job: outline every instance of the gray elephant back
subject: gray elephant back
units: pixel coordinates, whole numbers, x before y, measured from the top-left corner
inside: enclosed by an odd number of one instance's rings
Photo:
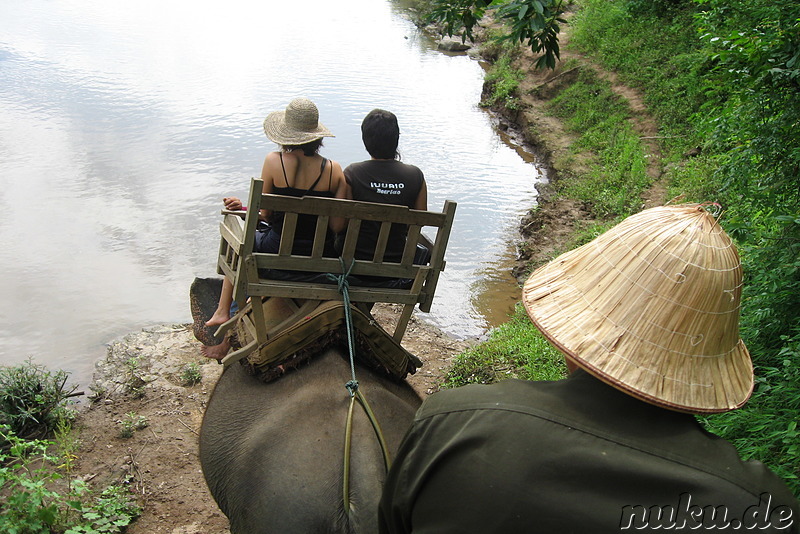
[[[207,407],[200,435],[200,460],[209,489],[223,512],[229,518],[233,534],[286,533],[377,533],[377,506],[385,476],[383,456],[372,426],[360,408],[356,406],[352,434],[350,501],[351,514],[344,512],[343,484],[345,427],[350,397],[345,385],[351,378],[350,366],[338,349],[329,349],[298,369],[273,382],[264,383],[248,375],[240,365],[232,365],[221,376]],[[396,450],[421,400],[408,384],[392,382],[364,368],[356,367],[359,388],[375,412],[391,454]]]

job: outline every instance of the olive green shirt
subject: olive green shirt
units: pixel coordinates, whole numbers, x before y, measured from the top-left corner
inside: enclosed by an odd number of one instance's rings
[[[476,385],[438,392],[425,400],[398,452],[388,476],[379,510],[380,532],[389,534],[508,533],[599,534],[610,532],[800,532],[798,502],[783,482],[757,461],[742,462],[732,444],[705,431],[691,415],[669,411],[637,400],[578,370],[565,380],[550,382],[508,380],[490,386]]]

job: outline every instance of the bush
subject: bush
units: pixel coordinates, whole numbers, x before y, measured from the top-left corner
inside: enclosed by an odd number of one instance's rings
[[[66,384],[69,374],[63,371],[50,372],[46,368],[33,364],[29,359],[26,363],[12,367],[0,367],[0,425],[6,425],[18,436],[23,439],[38,439],[50,435],[61,419],[73,419],[74,413],[67,405],[67,400],[74,395],[76,386],[67,389]]]
[[[512,57],[509,55],[503,55],[490,69],[485,78],[485,83],[489,94],[481,103],[482,106],[492,106],[499,105],[511,110],[516,110],[519,106],[519,101],[516,95],[519,84],[523,77],[522,71],[512,66]]]

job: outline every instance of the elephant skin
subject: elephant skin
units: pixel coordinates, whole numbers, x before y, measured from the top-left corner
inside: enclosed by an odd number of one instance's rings
[[[351,377],[350,365],[339,349],[329,349],[306,364],[275,381],[266,384],[247,374],[241,365],[233,365],[224,371],[213,393],[204,416],[200,437],[200,460],[207,484],[220,509],[229,518],[232,534],[290,533],[377,533],[377,507],[386,473],[381,449],[371,424],[358,404],[354,408],[350,478],[350,514],[345,513],[343,501],[343,466],[346,419],[351,396],[345,386]],[[359,388],[376,415],[391,454],[396,451],[421,402],[419,395],[405,382],[396,383],[358,366],[356,372]]]

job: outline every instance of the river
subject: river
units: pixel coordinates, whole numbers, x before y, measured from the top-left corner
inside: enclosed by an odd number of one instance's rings
[[[456,219],[433,309],[425,318],[456,338],[475,337],[504,320],[519,295],[509,271],[518,219],[535,201],[540,169],[502,140],[479,105],[484,69],[467,55],[446,55],[408,20],[400,3],[383,0],[272,2],[186,0],[125,2],[104,0],[0,0],[0,273],[0,363],[10,366],[30,358],[37,363],[71,372],[76,383],[89,382],[94,362],[104,355],[106,342],[154,323],[189,323],[188,287],[195,276],[213,276],[222,196],[245,196],[250,176],[258,176],[265,153],[276,148],[264,135],[261,122],[270,111],[283,109],[291,98],[304,95],[317,103],[322,121],[337,137],[327,140],[321,153],[344,164],[369,158],[360,140],[360,120],[376,106],[394,111],[400,119],[402,160],[422,168],[428,183],[430,209],[440,209],[446,198],[459,202]]]

